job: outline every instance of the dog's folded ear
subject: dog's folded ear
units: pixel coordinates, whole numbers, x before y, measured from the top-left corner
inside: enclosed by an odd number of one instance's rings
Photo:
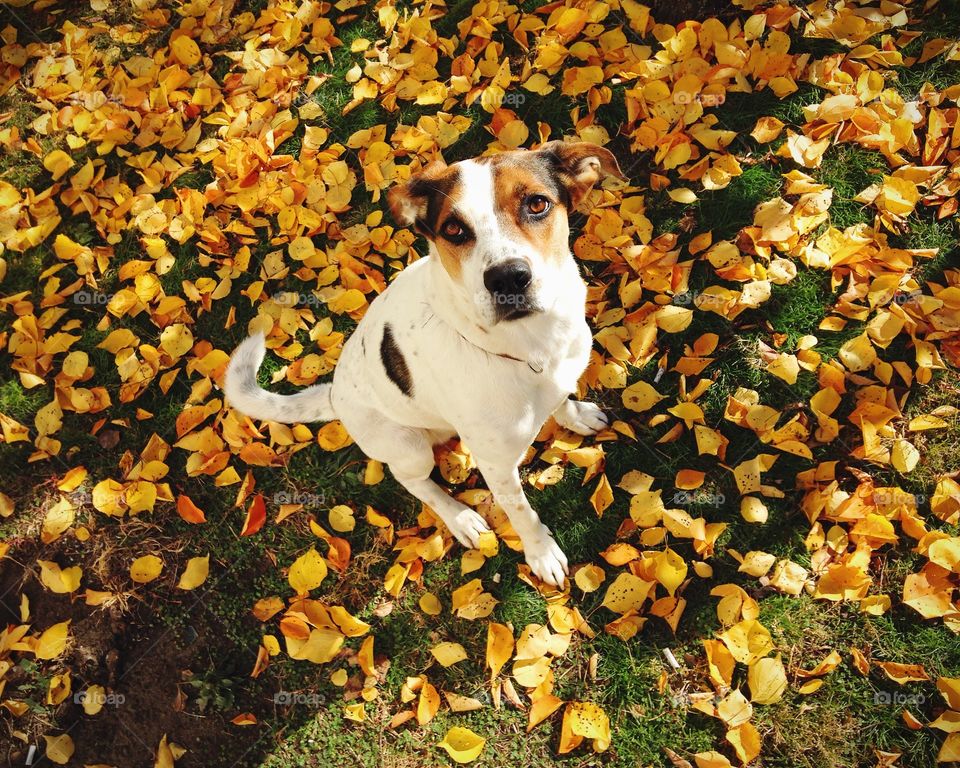
[[[622,172],[614,155],[606,148],[592,143],[580,142],[551,141],[543,145],[536,151],[544,156],[569,194],[572,207],[576,207],[585,195],[605,177],[613,177],[623,181],[627,180]]]
[[[430,210],[436,206],[435,199],[439,196],[449,193],[450,180],[445,172],[450,170],[441,159],[430,163],[406,182],[391,187],[387,194],[387,201],[394,219],[402,226],[406,227],[416,224],[418,229],[425,230],[424,234],[433,235]]]

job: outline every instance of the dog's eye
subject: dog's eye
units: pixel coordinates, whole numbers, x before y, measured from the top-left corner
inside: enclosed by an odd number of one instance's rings
[[[440,234],[447,239],[453,242],[464,242],[468,237],[468,233],[465,227],[458,220],[450,218],[440,227]]]
[[[545,214],[550,210],[551,204],[549,199],[542,195],[532,195],[525,200],[525,206],[526,212],[534,216],[541,216]]]

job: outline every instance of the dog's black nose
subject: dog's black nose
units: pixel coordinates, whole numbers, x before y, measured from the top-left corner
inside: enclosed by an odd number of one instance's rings
[[[492,294],[515,295],[524,293],[532,280],[532,273],[529,266],[525,260],[518,258],[512,258],[489,268],[484,273],[484,285]]]

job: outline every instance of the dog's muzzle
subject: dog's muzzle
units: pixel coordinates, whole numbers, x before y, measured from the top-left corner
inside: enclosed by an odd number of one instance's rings
[[[528,294],[533,277],[530,267],[524,259],[512,258],[495,265],[484,271],[484,284],[491,295],[496,315],[497,321],[520,319],[537,310]]]

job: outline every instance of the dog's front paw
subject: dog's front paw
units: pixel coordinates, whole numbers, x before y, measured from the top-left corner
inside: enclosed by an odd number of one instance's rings
[[[463,546],[473,549],[478,548],[480,535],[490,530],[484,518],[471,509],[464,509],[456,515],[453,519],[444,521],[451,533]]]
[[[592,403],[570,400],[563,409],[556,414],[558,422],[564,427],[584,436],[593,435],[608,427],[610,422],[608,417],[598,405]]]
[[[562,590],[566,575],[569,571],[567,559],[549,531],[544,527],[542,531],[533,537],[523,539],[523,543],[525,558],[533,573],[541,580]]]

